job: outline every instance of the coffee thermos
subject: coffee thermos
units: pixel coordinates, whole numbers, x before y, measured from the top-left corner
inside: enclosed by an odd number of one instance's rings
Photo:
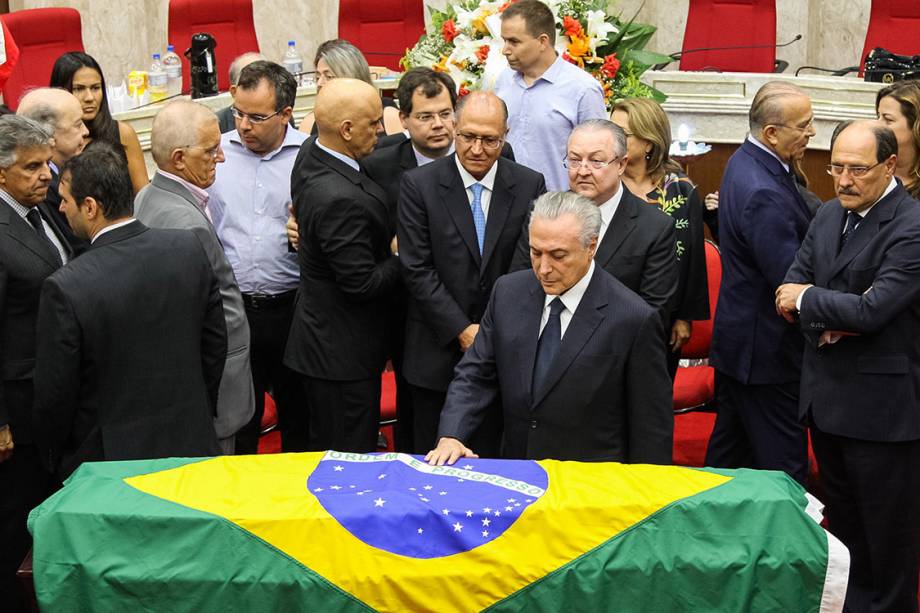
[[[190,63],[190,94],[193,99],[218,95],[218,79],[216,57],[215,53],[216,41],[209,33],[197,33],[192,36],[190,48],[183,53]]]

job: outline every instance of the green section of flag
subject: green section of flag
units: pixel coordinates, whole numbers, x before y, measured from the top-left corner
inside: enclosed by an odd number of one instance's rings
[[[86,464],[68,480],[64,488],[31,513],[28,527],[35,537],[33,552],[36,594],[42,610],[56,613],[123,612],[212,612],[231,613],[316,611],[349,613],[370,610],[365,605],[268,544],[227,520],[148,495],[125,484],[123,478],[174,468],[201,459],[174,459],[166,460]],[[118,509],[118,513],[99,515],[99,509]]]
[[[728,483],[676,502],[558,570],[489,608],[489,613],[532,612],[552,612],[571,610],[574,602],[580,611],[671,612],[711,612],[770,611],[806,613],[820,610],[828,557],[827,537],[823,529],[803,512],[806,502],[802,488],[783,473],[745,470],[710,471],[735,477]],[[733,513],[725,514],[725,499],[733,501]]]

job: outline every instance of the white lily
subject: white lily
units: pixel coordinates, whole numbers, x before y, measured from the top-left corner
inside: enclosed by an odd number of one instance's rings
[[[606,14],[602,11],[588,11],[587,16],[587,33],[592,54],[595,53],[597,45],[603,44],[611,33],[618,33],[618,28],[612,24],[606,21]]]

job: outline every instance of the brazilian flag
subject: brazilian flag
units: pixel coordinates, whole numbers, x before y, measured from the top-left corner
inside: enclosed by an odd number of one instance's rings
[[[650,611],[775,611],[800,612],[841,610],[849,560],[845,549],[813,520],[815,501],[785,474],[759,471],[724,471],[609,463],[464,459],[450,467],[431,467],[417,457],[400,454],[353,454],[330,451],[321,453],[97,463],[83,465],[58,492],[33,511],[28,522],[34,537],[34,578],[39,604],[46,611],[332,612],[341,611]]]

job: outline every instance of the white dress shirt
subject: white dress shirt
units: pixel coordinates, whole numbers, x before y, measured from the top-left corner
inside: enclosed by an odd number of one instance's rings
[[[467,194],[468,200],[471,206],[474,198],[471,188],[473,184],[478,183],[484,186],[481,194],[480,203],[486,220],[488,219],[488,215],[495,178],[497,171],[498,161],[495,162],[485,176],[480,180],[475,179],[462,165],[459,160],[455,157],[455,161]]]
[[[592,259],[587,273],[574,285],[558,297],[561,299],[565,308],[560,312],[560,324],[561,330],[560,338],[563,338],[570,322],[580,303],[589,284],[595,269],[595,263]],[[550,313],[550,304],[557,296],[548,294],[545,297],[543,313],[541,317],[540,330],[541,334],[548,320]]]
[[[132,216],[131,218],[112,224],[102,229],[93,236],[90,243],[95,243],[96,240],[101,236],[106,233],[127,225],[136,221]]]
[[[621,201],[624,192],[622,180],[620,182],[617,192],[608,200],[598,207],[601,214],[602,219],[598,237],[598,245],[601,243],[607,230],[611,223]]]

